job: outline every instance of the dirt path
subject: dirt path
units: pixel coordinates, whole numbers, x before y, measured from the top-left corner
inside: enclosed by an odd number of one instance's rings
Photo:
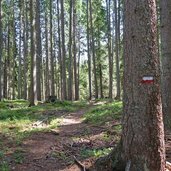
[[[95,158],[90,158],[84,157],[84,153],[87,149],[91,149],[94,147],[99,148],[103,148],[103,146],[113,146],[113,144],[106,143],[101,141],[101,134],[103,134],[104,128],[95,127],[82,122],[82,117],[87,109],[82,109],[76,112],[65,114],[63,120],[58,128],[53,130],[49,132],[39,132],[35,133],[25,140],[24,141],[21,146],[23,159],[22,163],[20,164],[11,163],[13,171],[79,171],[79,169],[74,163],[74,156],[79,160],[83,162],[85,165],[90,166],[94,162]]]
[[[11,161],[11,170],[14,171],[81,171],[74,163],[74,156],[86,166],[91,166],[96,158],[94,157],[89,157],[93,154],[90,155],[86,152],[90,151],[94,151],[94,149],[100,149],[114,147],[116,144],[115,140],[111,142],[111,139],[105,139],[104,136],[109,129],[104,127],[97,127],[83,122],[82,117],[87,109],[81,109],[77,111],[72,113],[63,112],[63,118],[61,124],[57,128],[47,132],[36,132],[28,138],[24,140],[20,147],[22,154],[22,161],[19,165],[15,163],[17,162]],[[171,134],[167,134],[166,141],[167,161],[171,162]],[[115,135],[110,135],[113,140]]]

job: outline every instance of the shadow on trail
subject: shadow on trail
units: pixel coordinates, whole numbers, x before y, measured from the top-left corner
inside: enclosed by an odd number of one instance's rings
[[[105,128],[95,126],[86,124],[82,121],[82,117],[86,109],[83,109],[73,113],[64,113],[60,115],[60,117],[63,117],[63,120],[59,127],[56,128],[57,134],[50,130],[46,132],[41,131],[33,133],[33,134],[24,140],[20,146],[21,149],[23,149],[23,159],[22,163],[18,163],[12,162],[11,167],[13,171],[24,171],[22,170],[31,171],[70,171],[68,170],[75,171],[79,171],[79,169],[74,163],[74,157],[81,161],[86,165],[90,165],[94,162],[95,158],[91,157],[92,155],[96,156],[96,150],[106,148],[113,147],[115,143],[111,144],[108,142],[102,143],[103,134],[105,130]],[[55,117],[59,117],[59,114],[46,113],[46,115],[52,115]]]

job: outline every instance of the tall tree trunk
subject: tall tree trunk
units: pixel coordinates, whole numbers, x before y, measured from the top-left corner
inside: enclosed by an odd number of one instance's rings
[[[1,6],[2,1],[0,0],[0,102],[2,98],[2,49],[3,45],[2,36],[2,17],[1,10],[2,4]]]
[[[51,95],[54,96],[55,94],[55,89],[54,74],[54,61],[53,46],[53,36],[52,25],[53,19],[52,8],[53,2],[54,1],[50,0],[50,45],[49,43],[50,48],[49,46],[50,52],[49,50],[50,56],[50,69],[51,67],[50,74],[50,79],[51,91]]]
[[[88,62],[88,71],[89,85],[89,100],[93,99],[92,98],[92,84],[91,81],[92,83],[91,74],[91,62],[90,47],[90,37],[89,33],[90,35],[89,22],[89,0],[87,0],[87,48]]]
[[[72,90],[73,85],[72,87],[73,83],[73,70],[72,65],[73,61],[72,50],[72,34],[74,30],[73,29],[72,20],[73,22],[73,1],[75,0],[70,0],[70,17],[69,21],[70,19],[69,23],[70,21],[69,26],[69,71],[68,69],[69,73],[69,77],[68,88],[68,100],[72,100],[72,95],[73,89]]]
[[[103,77],[102,68],[102,64],[100,62],[99,66],[99,70],[100,78],[100,93],[101,97],[99,98],[104,98],[103,91]]]
[[[8,36],[7,40],[8,44],[7,45],[7,99],[10,99],[10,76],[11,78],[10,69],[10,63],[11,65],[10,58],[10,40],[11,30],[10,19],[8,19],[8,34],[7,38]]]
[[[25,9],[26,13],[25,14],[24,29],[24,40],[23,44],[24,48],[24,59],[23,57],[24,63],[24,95],[23,93],[24,97],[22,97],[26,100],[28,98],[27,95],[27,90],[28,92],[27,87],[27,81],[28,77],[27,79],[28,65],[28,41],[29,37],[28,28],[28,12],[27,14],[28,9],[27,5],[27,1],[25,0],[24,3],[25,1],[24,5],[25,3]],[[14,34],[13,36],[16,34],[12,33]],[[15,40],[15,37],[14,38]]]
[[[101,62],[102,64],[101,59],[101,49],[100,34],[100,29],[98,26],[98,50],[99,62],[98,60],[99,64],[99,71],[100,85],[100,98],[104,98],[103,91],[103,75],[102,70],[102,66]]]
[[[81,46],[79,41],[79,46],[78,49],[79,49],[78,56],[77,69],[77,84],[78,86],[77,90],[77,94],[76,98],[77,96],[76,100],[79,100],[80,98],[80,93],[79,89],[80,85],[80,65],[81,55],[81,51],[80,46]],[[80,32],[79,34],[79,39],[80,41]]]
[[[79,98],[79,92],[78,81],[77,66],[77,51],[76,36],[77,31],[76,24],[77,17],[76,14],[77,16],[76,7],[76,0],[73,0],[73,46],[74,62],[74,79],[75,83],[74,81],[75,87],[75,100],[78,100]]]
[[[46,67],[45,71],[46,75],[45,80],[45,88],[46,86],[45,93],[45,99],[47,100],[50,95],[50,91],[49,80],[49,55],[48,51],[49,47],[48,40],[48,24],[47,13],[47,9],[45,9],[45,41],[46,55]]]
[[[16,97],[16,70],[15,72],[16,66],[16,62],[17,50],[16,45],[17,47],[16,42],[16,35],[15,20],[15,8],[14,10],[15,6],[14,7],[15,3],[13,1],[13,26],[12,24],[13,32],[13,60],[12,58],[13,62],[12,61],[13,65],[12,67],[13,69],[13,73],[12,88],[12,99],[14,100]]]
[[[7,99],[7,56],[6,52],[7,46],[7,37],[5,40],[4,50],[5,48],[4,61],[4,66],[3,71],[4,69],[3,76],[3,97]]]
[[[160,86],[160,63],[158,51],[157,34],[157,24],[156,5],[155,0],[125,0],[124,5],[124,18],[125,16],[124,25],[124,114],[123,123],[122,146],[123,158],[126,164],[126,170],[137,171],[137,170],[146,171],[165,171],[165,155],[164,136],[163,125],[162,110]]]
[[[40,101],[41,101],[41,74],[42,60],[42,56],[41,41],[41,35],[40,20],[40,4],[39,0],[36,0],[36,21],[35,25],[36,29],[36,59],[37,71],[36,75],[37,73],[37,100]]]
[[[35,21],[35,6],[36,4],[35,0],[31,0],[30,3],[30,14],[31,30],[31,78],[30,95],[30,106],[34,106],[37,100],[37,87],[36,82],[37,84],[36,75],[36,55],[35,42],[36,38]]]
[[[19,54],[18,59],[19,63],[18,70],[18,99],[22,99],[21,98],[22,93],[21,95],[22,90],[21,92],[22,88],[22,83],[21,85],[22,81],[22,73],[21,75],[22,70],[20,69],[22,69],[21,65],[22,55],[22,36],[23,28],[22,24],[23,24],[22,20],[22,16],[23,2],[22,4],[21,0],[19,0],[20,14],[19,13],[20,17],[20,31],[19,35],[20,33],[19,40]]]
[[[120,53],[119,48],[120,30],[120,23],[119,25],[120,19],[120,13],[119,15],[120,11],[118,10],[118,6],[120,5],[119,3],[121,2],[117,3],[117,0],[115,0],[114,6],[115,18],[115,43],[116,59],[116,77],[117,87],[117,91],[115,99],[119,100],[121,99],[121,95],[120,80],[120,55],[119,57]]]
[[[64,14],[64,0],[60,0],[61,4],[61,28],[62,44],[62,91],[63,91],[62,95],[63,95],[62,99],[65,100],[67,99],[66,84],[66,59],[65,44],[65,29]]]
[[[61,100],[63,96],[62,83],[62,62],[61,47],[61,36],[60,21],[60,15],[61,17],[59,10],[60,12],[59,7],[59,0],[57,0],[57,8],[58,22],[58,52],[59,62],[59,66],[60,80],[60,86],[59,84],[60,90],[60,98]]]
[[[77,98],[75,99],[79,100],[80,98],[80,90],[79,92],[80,88],[79,89],[80,85],[80,69],[81,55],[81,42],[79,41],[78,40],[82,39],[81,38],[81,25],[79,25],[78,32],[78,38],[77,38],[78,44],[78,54],[77,69],[77,97],[76,95]],[[81,12],[82,8],[80,8],[79,14],[80,14],[79,18],[81,16]],[[82,4],[81,5],[82,7]]]
[[[171,1],[167,0],[162,0],[161,2],[160,0],[161,14],[161,41],[162,59],[162,69],[163,73],[162,74],[162,93],[163,111],[165,123],[165,127],[167,128],[171,128],[171,87],[171,34],[171,29],[170,31],[171,25],[170,19],[171,17],[171,11],[170,13],[171,7]]]
[[[109,98],[112,99],[113,95],[113,59],[111,49],[111,26],[110,11],[110,0],[106,0],[107,12],[107,19],[108,35],[108,50],[109,66]]]
[[[91,32],[92,44],[92,51],[93,63],[94,77],[95,91],[95,97],[97,100],[98,96],[98,86],[97,81],[97,77],[96,73],[97,75],[96,68],[96,63],[95,48],[94,33],[93,22],[92,7],[92,0],[90,0],[89,6],[90,8],[90,28]]]

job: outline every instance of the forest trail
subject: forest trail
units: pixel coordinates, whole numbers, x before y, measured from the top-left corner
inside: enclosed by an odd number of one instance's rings
[[[22,163],[16,165],[12,163],[11,167],[13,171],[24,171],[22,170],[29,171],[79,171],[80,169],[74,163],[74,156],[86,166],[90,166],[95,160],[95,158],[90,158],[82,156],[86,155],[86,150],[94,148],[101,148],[106,147],[113,146],[113,144],[106,144],[106,142],[102,142],[100,138],[100,134],[102,134],[105,128],[101,127],[98,127],[84,123],[82,118],[85,112],[91,108],[92,108],[92,104],[88,108],[84,109],[84,108],[72,113],[63,112],[63,118],[61,122],[58,127],[47,132],[36,132],[22,142],[20,146],[23,158]]]
[[[45,120],[41,124],[36,122],[38,128],[45,125],[49,123],[46,119],[49,116],[55,116],[56,118],[60,118],[59,124],[55,127],[45,131],[41,130],[33,132],[19,144],[4,144],[5,146],[10,147],[12,153],[7,154],[7,159],[10,164],[11,171],[80,171],[79,167],[74,163],[75,158],[83,164],[88,167],[92,165],[99,156],[107,153],[103,153],[103,150],[109,149],[109,151],[117,144],[118,138],[121,135],[111,129],[115,128],[112,120],[109,125],[96,125],[84,122],[83,117],[86,112],[95,108],[94,104],[89,104],[88,106],[80,108],[74,112],[69,112],[65,109],[61,110],[51,110],[44,112]],[[171,134],[167,133],[166,137],[166,141],[167,161],[171,162]],[[33,123],[33,127],[36,127],[35,123]],[[118,123],[118,120],[115,121]],[[8,142],[8,140],[5,141]]]

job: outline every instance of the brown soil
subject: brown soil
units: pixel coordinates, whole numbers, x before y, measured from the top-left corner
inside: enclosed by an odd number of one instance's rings
[[[83,164],[88,167],[92,165],[96,159],[92,157],[85,156],[81,153],[85,150],[101,149],[110,147],[114,147],[115,142],[107,141],[102,138],[104,133],[108,128],[90,125],[87,124],[82,121],[82,117],[85,112],[85,109],[82,109],[74,113],[67,113],[63,112],[64,119],[58,128],[47,132],[37,132],[33,134],[28,138],[24,140],[20,146],[23,158],[22,164],[17,164],[12,158],[10,162],[11,164],[11,170],[14,171],[80,171],[80,170],[74,161],[75,158]]]
[[[81,117],[85,114],[85,109],[82,109],[74,113],[61,112],[64,117],[62,122],[58,128],[47,132],[37,132],[33,134],[29,137],[24,140],[20,146],[20,152],[22,152],[22,156],[23,160],[20,164],[17,164],[11,156],[13,154],[8,154],[7,158],[8,158],[11,167],[11,171],[81,171],[75,163],[73,158],[75,158],[87,167],[91,166],[95,162],[96,158],[92,157],[85,156],[81,153],[85,150],[101,149],[106,148],[113,147],[116,145],[115,136],[110,131],[110,128],[107,126],[94,126],[83,122]],[[166,139],[167,161],[171,162],[171,134],[167,133]],[[16,146],[10,140],[3,136],[3,140],[7,143],[3,145],[11,148],[14,153]],[[108,133],[106,132],[110,132],[110,135],[114,141],[104,140],[104,133]]]

